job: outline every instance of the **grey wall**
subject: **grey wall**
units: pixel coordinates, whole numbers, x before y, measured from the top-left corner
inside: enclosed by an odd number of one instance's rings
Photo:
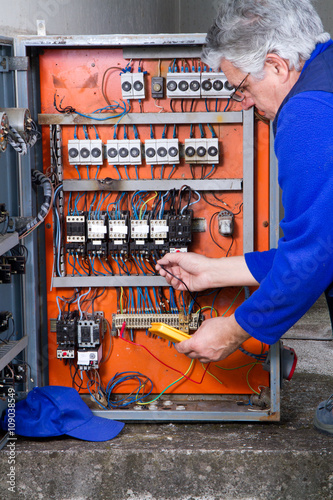
[[[210,25],[221,0],[10,0],[0,0],[0,34],[6,35],[23,34],[36,34],[36,20],[41,19],[46,21],[47,34],[54,35],[58,34],[73,35],[86,34],[173,33],[183,33],[206,32]],[[316,0],[315,4],[327,30],[333,33],[333,17],[332,0]]]
[[[46,21],[47,34],[54,35],[58,34],[73,35],[87,34],[172,33],[183,33],[206,32],[210,25],[221,0],[10,0],[0,0],[0,34],[6,35],[23,34],[36,34],[36,20],[41,19]],[[333,17],[332,0],[316,0],[315,4],[327,30],[333,33]]]

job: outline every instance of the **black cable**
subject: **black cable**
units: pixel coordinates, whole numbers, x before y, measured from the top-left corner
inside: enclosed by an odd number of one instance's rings
[[[242,210],[243,204],[242,202],[239,207],[239,211],[238,212],[233,214],[235,216],[240,214]]]
[[[232,234],[231,236],[232,240],[228,250],[226,254],[226,257],[228,257],[234,242],[234,238]]]
[[[239,349],[242,353],[254,358],[255,359],[259,362],[263,362],[265,361],[267,356],[267,352],[263,354],[260,354],[258,355],[247,351],[241,347],[238,347],[238,351]]]
[[[76,111],[73,107],[69,105],[64,108],[62,108],[62,103],[64,99],[65,95],[60,101],[59,106],[57,106],[57,94],[55,91],[54,97],[54,101],[53,103],[56,110],[60,113],[64,113],[68,114],[77,112]]]
[[[214,238],[212,231],[212,222],[214,217],[218,215],[219,212],[215,212],[212,216],[209,223],[209,231],[212,241],[221,249],[225,252],[225,249],[217,243],[217,242]]]
[[[211,206],[218,208],[224,209],[222,208],[225,208],[218,205],[214,204],[207,200],[206,196],[205,198],[205,194],[203,191],[201,195],[204,201]]]
[[[167,273],[173,277],[181,282],[186,288],[189,294],[194,302],[199,307],[199,311],[197,312],[201,312],[201,307],[199,303],[197,301],[195,297],[189,289],[185,282],[181,279],[169,271],[164,267],[160,265],[161,268]]]

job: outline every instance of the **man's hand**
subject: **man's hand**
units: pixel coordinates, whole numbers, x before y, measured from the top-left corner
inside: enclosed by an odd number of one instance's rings
[[[160,275],[165,277],[166,281],[177,290],[186,290],[186,288],[179,278],[186,284],[189,290],[194,291],[204,290],[213,286],[211,283],[214,272],[214,269],[217,265],[217,259],[208,258],[202,255],[190,252],[186,253],[179,252],[167,254],[157,261],[156,268]],[[169,271],[172,275],[168,273]]]
[[[192,338],[175,345],[176,350],[180,353],[186,354],[189,358],[197,359],[203,363],[207,363],[211,361],[218,361],[226,358],[233,352],[245,341],[250,338],[250,335],[240,327],[233,316],[222,317],[205,320],[198,330],[193,334]]]
[[[200,291],[211,288],[224,287],[231,286],[258,285],[258,283],[254,278],[250,272],[243,256],[239,256],[224,258],[210,258],[192,252],[184,253],[168,253],[156,262],[156,270],[165,278],[169,285],[173,286],[176,290],[186,290],[185,286],[178,278],[182,280],[191,291]],[[171,272],[175,277],[171,276]]]

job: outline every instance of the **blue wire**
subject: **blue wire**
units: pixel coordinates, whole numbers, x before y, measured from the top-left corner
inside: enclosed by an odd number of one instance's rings
[[[140,270],[141,268],[142,273],[145,275],[147,274],[145,273],[143,268],[139,262],[136,258],[134,254],[133,253],[132,257],[135,262],[137,265]]]
[[[99,135],[98,134],[97,129],[95,125],[93,125],[93,127],[95,131],[96,139],[100,139]]]
[[[122,179],[119,171],[116,165],[113,165],[113,166],[116,171],[118,175],[119,180],[121,180]]]
[[[80,263],[79,260],[78,253],[74,254],[76,255],[76,259],[79,266],[84,272],[86,275],[90,275],[89,274],[83,267]]]
[[[78,174],[79,179],[81,179],[81,174],[80,173],[77,165],[74,165],[74,167],[76,170]]]
[[[207,124],[207,125],[210,130],[212,134],[212,138],[216,138],[216,134],[213,128],[210,124]]]
[[[215,301],[217,297],[220,292],[221,291],[217,291],[213,299],[211,307],[211,312],[210,314],[212,318],[214,316],[212,316],[213,314],[213,310]]]
[[[106,269],[100,257],[98,255],[98,259],[101,264],[103,268],[106,272],[108,274],[112,275],[111,271]]]
[[[174,124],[173,133],[173,138],[176,138],[176,124]]]
[[[86,141],[87,140],[89,140],[89,134],[88,136],[87,126],[85,125],[83,125],[83,129]]]
[[[201,138],[204,138],[205,136],[202,124],[199,124],[200,134],[201,132]]]
[[[129,181],[130,179],[130,178],[128,174],[127,167],[127,165],[124,165],[125,173],[126,176]]]
[[[215,168],[215,165],[212,165],[212,167],[210,171],[203,177],[203,179],[207,179],[213,172]]]
[[[172,167],[172,169],[170,173],[169,174],[168,179],[170,179],[176,167],[175,163]]]
[[[227,102],[227,104],[224,109],[224,112],[226,112],[230,102],[230,97]]]
[[[201,200],[201,196],[199,192],[198,191],[194,191],[194,192],[198,197],[198,199],[196,201],[192,202],[188,205],[183,207],[181,210],[181,214],[183,214],[184,210],[193,205],[197,203]]]
[[[72,270],[72,275],[74,275],[75,271],[75,259],[73,254],[69,253],[68,252],[68,256],[67,258],[68,264],[72,267],[73,271]],[[70,263],[70,260],[69,259],[71,255],[73,258],[74,265]],[[78,274],[80,274],[79,272]]]
[[[72,194],[71,190],[69,193],[68,203],[68,207],[67,211],[69,215],[70,213],[70,205]]]

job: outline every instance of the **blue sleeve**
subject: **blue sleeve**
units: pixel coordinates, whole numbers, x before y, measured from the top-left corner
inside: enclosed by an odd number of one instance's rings
[[[240,326],[252,336],[268,344],[273,344],[310,308],[323,292],[333,281],[333,157],[333,95],[325,92],[305,92],[295,96],[289,100],[280,113],[275,143],[275,149],[279,164],[279,183],[283,191],[282,199],[285,215],[281,223],[284,236],[279,241],[270,270],[260,283],[260,287],[235,311],[235,317]]]
[[[247,253],[244,255],[247,266],[255,279],[259,284],[264,279],[270,270],[273,264],[274,256],[275,258],[276,249],[272,249],[268,251],[259,252],[259,251]]]

